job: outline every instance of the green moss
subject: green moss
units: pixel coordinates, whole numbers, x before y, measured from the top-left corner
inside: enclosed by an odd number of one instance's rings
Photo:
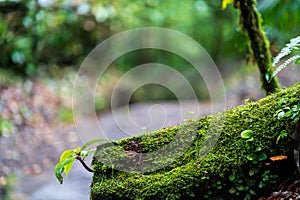
[[[299,92],[300,84],[298,83],[292,87],[278,92],[256,102],[246,104],[216,115],[201,118],[193,121],[189,121],[182,125],[163,129],[152,133],[136,137],[127,138],[111,144],[100,145],[97,150],[92,163],[95,171],[91,188],[91,200],[110,199],[237,199],[254,199],[259,195],[267,195],[278,186],[279,182],[283,180],[288,174],[283,174],[288,170],[281,170],[281,168],[291,164],[293,147],[291,138],[287,137],[276,144],[276,139],[282,130],[287,130],[290,134],[294,126],[287,120],[280,120],[274,115],[281,106],[280,99],[285,98],[285,106],[299,104],[300,100]],[[123,153],[129,141],[136,141],[141,147],[142,153],[153,152],[169,144],[177,135],[182,135],[178,142],[185,142],[185,138],[190,131],[189,127],[196,127],[197,132],[193,141],[180,158],[163,168],[153,172],[137,173],[138,169],[144,167],[138,161],[136,156],[134,162],[131,157]],[[209,137],[214,137],[213,133],[208,137],[207,130],[215,117],[224,117],[224,123],[218,124],[222,129],[221,134],[214,148],[204,157],[199,155],[207,150],[203,143]],[[289,160],[274,162],[262,159],[250,160],[246,158],[250,154],[262,154],[266,154],[268,159],[275,155],[288,155]],[[248,129],[254,131],[253,141],[248,141],[240,136],[241,132]],[[116,170],[125,166],[131,168],[133,172],[124,172]],[[154,162],[155,158],[143,158],[143,162]],[[170,162],[167,154],[159,160]],[[251,143],[250,148],[246,143]],[[272,163],[267,165],[264,163]]]
[[[273,70],[270,51],[269,42],[266,36],[262,26],[262,18],[260,14],[255,5],[257,0],[235,0],[235,5],[240,11],[240,24],[244,32],[248,38],[250,50],[254,57],[260,71],[261,77],[262,87],[267,93],[272,93],[276,91],[276,89],[280,88],[280,85],[276,77],[270,80],[272,73],[273,75]]]

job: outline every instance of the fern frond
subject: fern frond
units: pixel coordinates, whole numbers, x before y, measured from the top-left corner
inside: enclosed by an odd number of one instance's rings
[[[297,63],[300,59],[300,40],[300,36],[297,36],[297,37],[290,40],[290,43],[286,44],[285,46],[275,58],[274,57],[273,63],[273,67],[274,67],[279,63],[281,59],[293,53],[294,54],[294,55],[287,59],[281,64],[277,67],[277,68],[272,74],[269,80],[270,81],[274,77],[282,70],[287,67],[287,66],[293,62]],[[294,53],[297,52],[296,56]]]
[[[273,73],[271,77],[271,79],[275,76],[282,70],[286,67],[291,63],[298,60],[299,58],[300,60],[300,55],[296,55],[289,58],[290,59],[285,60],[285,62],[278,66],[278,67]]]
[[[286,44],[286,47],[283,48],[278,55],[274,58],[273,62],[273,66],[274,66],[283,58],[291,53],[295,50],[299,50],[300,44],[300,36],[297,37],[290,40],[290,43]]]

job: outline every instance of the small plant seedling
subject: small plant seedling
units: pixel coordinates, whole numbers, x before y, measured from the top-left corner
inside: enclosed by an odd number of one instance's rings
[[[61,154],[59,162],[55,165],[54,172],[56,177],[60,183],[61,185],[63,182],[63,177],[62,175],[64,172],[67,178],[69,173],[73,165],[75,160],[79,160],[86,170],[90,172],[94,171],[91,169],[85,164],[84,159],[96,150],[96,148],[90,149],[91,150],[86,150],[90,145],[101,142],[108,141],[108,139],[101,138],[99,139],[95,139],[88,142],[84,145],[82,147],[78,147],[74,149],[66,150]]]
[[[253,138],[254,134],[252,130],[245,130],[241,132],[241,137],[245,139],[249,139]]]
[[[246,156],[247,160],[254,162],[252,163],[257,163],[257,161],[262,161],[267,159],[267,155],[263,152],[262,151],[261,153],[262,149],[261,147],[255,147],[254,143],[253,145],[254,137],[254,132],[251,130],[245,130],[240,133],[242,134],[240,134],[243,139],[247,139],[246,142],[246,148],[249,149],[250,153]]]
[[[300,113],[300,104],[296,104],[298,105],[294,105],[290,107],[288,106],[284,107],[281,109],[277,110],[276,115],[277,113],[277,117],[279,120],[284,119],[291,119],[294,124],[295,124],[299,121]]]
[[[287,137],[288,135],[287,131],[286,130],[282,130],[278,136],[276,140],[276,144],[278,144],[279,140]]]

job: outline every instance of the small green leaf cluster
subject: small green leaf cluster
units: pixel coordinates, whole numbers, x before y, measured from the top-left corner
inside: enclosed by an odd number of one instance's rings
[[[288,136],[288,132],[286,130],[282,130],[278,136],[276,140],[276,144],[278,144],[280,139],[283,139],[287,137]]]
[[[275,115],[276,115],[279,120],[282,120],[287,119],[293,123],[294,124],[295,124],[299,121],[300,113],[300,103],[290,106],[284,106],[280,109],[277,110]]]
[[[269,187],[269,185],[277,183],[278,177],[278,175],[274,174],[272,174],[270,170],[265,170],[261,177],[261,179],[258,185],[258,186],[260,189]]]
[[[91,172],[94,170],[92,170],[84,163],[84,159],[97,149],[94,149],[86,150],[87,148],[88,147],[95,143],[104,142],[102,141],[107,141],[107,139],[103,139],[101,138],[99,139],[95,139],[88,142],[84,145],[82,147],[78,147],[74,149],[66,150],[61,154],[59,162],[56,165],[54,171],[56,177],[61,184],[63,183],[63,177],[62,175],[64,172],[67,178],[69,173],[74,163],[75,159],[79,160],[84,167],[89,171]]]
[[[252,199],[257,196],[257,192],[253,188],[262,189],[267,188],[277,183],[278,179],[278,175],[274,174],[269,170],[264,170],[262,173],[258,168],[254,168],[249,170],[249,171],[247,175],[244,170],[242,170],[236,173],[231,174],[228,179],[232,183],[232,187],[228,190],[229,193],[236,196],[240,198],[242,193],[244,197],[240,199],[248,200],[246,199]],[[257,175],[262,174],[259,176]]]
[[[38,73],[40,68],[52,70],[57,65],[61,67],[65,66],[76,65],[82,60],[82,56],[92,49],[99,39],[99,34],[95,35],[98,26],[102,25],[94,20],[95,14],[91,13],[82,14],[79,12],[80,6],[70,2],[64,0],[53,2],[48,5],[43,5],[39,2],[34,0],[26,1],[0,1],[0,36],[1,51],[2,58],[0,62],[0,68],[10,68],[16,73],[27,75],[32,75]],[[91,22],[93,25],[91,29],[86,29],[87,22]],[[68,9],[64,9],[67,5]]]
[[[298,98],[281,98],[279,101],[277,109],[275,112],[274,117],[285,122],[287,124],[291,125],[292,128],[298,121],[299,123],[300,109],[300,103]],[[288,131],[284,129],[283,131],[282,129],[277,137],[276,144],[278,144],[281,138],[282,139],[287,138],[288,135]]]
[[[229,179],[230,182],[232,182],[232,186],[228,191],[229,193],[238,197],[240,197],[241,194],[244,194],[244,198],[242,199],[250,199],[254,196],[257,195],[253,188],[256,183],[255,179],[247,178],[245,180],[244,175],[245,177],[244,172],[240,171],[241,172],[231,174],[228,179]],[[253,176],[254,174],[259,172],[260,171],[256,169],[254,170],[250,170],[249,172],[249,176]]]
[[[257,194],[254,189],[255,188],[261,189],[270,187],[270,184],[275,184],[278,179],[278,175],[272,174],[270,170],[263,168],[261,161],[267,160],[267,154],[262,151],[262,147],[255,145],[255,135],[254,131],[247,129],[240,133],[241,138],[245,140],[245,147],[247,151],[246,159],[251,162],[247,169],[237,171],[233,171],[233,173],[229,175],[228,180],[230,181],[227,186],[232,186],[228,190],[229,193],[238,197],[243,193],[243,199],[245,200],[249,199],[253,199]]]
[[[63,183],[63,178],[61,174],[64,172],[66,175],[67,178],[68,176],[68,174],[73,165],[74,161],[78,154],[80,154],[81,149],[79,146],[78,148],[69,150],[65,150],[60,157],[60,160],[55,167],[54,171],[56,177],[61,184]]]
[[[248,154],[246,158],[254,164],[256,164],[260,161],[266,160],[267,159],[267,155],[263,152],[262,153],[262,148],[259,146],[255,146],[254,143],[254,132],[251,130],[245,130],[241,132],[241,137],[244,139],[246,139],[246,147],[250,153]]]

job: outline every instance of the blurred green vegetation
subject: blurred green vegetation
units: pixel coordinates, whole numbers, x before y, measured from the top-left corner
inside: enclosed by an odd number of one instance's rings
[[[116,1],[71,1],[65,0],[61,1],[41,0],[39,1],[31,0],[25,1],[0,1],[0,41],[2,58],[0,62],[2,68],[8,68],[13,70],[18,73],[22,73],[28,75],[32,75],[56,66],[62,67],[71,65],[78,67],[83,59],[95,45],[112,35],[121,31],[134,28],[148,26],[162,27],[174,29],[184,33],[192,37],[201,43],[213,57],[217,61],[222,58],[242,55],[235,51],[229,51],[225,48],[233,46],[241,52],[245,48],[237,42],[241,37],[236,31],[236,15],[232,10],[221,11],[219,1],[212,2],[200,0],[176,1],[160,1],[156,0],[146,1],[130,1],[126,0]],[[134,63],[121,63],[120,70],[127,70],[128,66],[133,66]],[[128,62],[138,60],[136,55],[132,55]],[[171,63],[177,63],[177,59],[170,59]],[[158,59],[165,57],[159,56]]]
[[[9,200],[16,199],[13,197],[13,193],[14,185],[16,181],[16,176],[13,174],[12,174],[7,177],[8,178],[0,177],[2,178],[2,182],[5,182],[5,187],[3,191],[2,190],[3,194],[1,196],[1,192],[0,190],[0,195],[3,199],[4,200]]]
[[[71,123],[75,120],[73,118],[73,113],[71,108],[64,107],[60,107],[58,110],[58,119],[62,122],[67,123]]]
[[[13,123],[9,120],[3,120],[0,116],[0,135],[2,135],[2,134],[6,136],[10,134],[9,133],[13,130],[11,129],[14,129],[14,127]]]
[[[273,48],[280,49],[292,38],[297,37],[300,33],[299,29],[300,13],[300,1],[276,0],[271,1],[267,0],[258,0],[258,6],[257,6],[259,10],[262,14],[265,26],[265,30]]]
[[[221,0],[212,1],[208,0],[187,0],[183,1],[173,0],[121,0],[117,1],[99,0],[76,1],[66,0],[57,1],[51,0],[9,0],[0,0],[0,52],[1,56],[0,68],[10,70],[15,74],[19,74],[27,76],[34,76],[42,74],[59,74],[59,69],[69,67],[78,69],[85,56],[99,43],[114,34],[129,29],[148,26],[170,28],[181,32],[191,37],[197,41],[206,49],[222,72],[237,70],[235,65],[231,64],[232,61],[243,60],[247,51],[247,43],[238,26],[238,14],[231,4],[226,10],[221,10]],[[300,16],[300,2],[296,1],[278,0],[271,1],[267,0],[258,0],[258,7],[263,16],[265,29],[271,42],[271,47],[274,54],[291,38],[299,34],[298,23]],[[183,59],[170,53],[157,50],[141,50],[126,54],[114,62],[112,67],[123,73],[135,66],[153,61],[174,67],[190,80],[200,98],[207,95],[199,83],[201,77],[190,78],[194,75],[192,67]],[[100,96],[97,100],[97,107],[101,107],[105,104]],[[164,88],[164,92],[159,92],[166,94],[163,98],[174,98]],[[147,95],[136,99],[148,99]],[[138,93],[142,93],[147,88],[142,88]]]

